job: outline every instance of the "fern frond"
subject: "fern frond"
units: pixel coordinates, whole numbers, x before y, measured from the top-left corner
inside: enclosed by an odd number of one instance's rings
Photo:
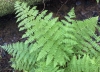
[[[19,42],[15,43],[3,46],[1,47],[4,49],[10,54],[14,57],[11,59],[12,63],[12,67],[18,70],[30,70],[30,68],[34,66],[36,59],[37,56],[35,51],[33,54],[30,54],[28,53],[30,48],[33,46],[31,45],[25,44],[22,42]]]
[[[59,21],[58,20],[57,22],[58,18],[52,18],[52,13],[50,13],[46,15],[47,10],[46,12],[46,10],[44,11],[39,14],[38,13],[33,15],[33,20],[30,19],[30,16],[26,18],[22,21],[20,20],[23,20],[19,18],[22,16],[18,17],[17,15],[19,21],[21,21],[19,25],[21,31],[22,30],[26,29],[27,30],[23,36],[21,37],[23,38],[28,37],[26,41],[25,42],[26,44],[31,43],[34,41],[36,42],[34,43],[32,48],[30,49],[30,53],[34,53],[33,52],[38,50],[38,49],[40,50],[39,54],[37,58],[37,61],[39,61],[43,58],[46,58],[46,63],[47,65],[51,63],[53,60],[54,64],[54,67],[58,65],[63,65],[69,60],[70,60],[69,56],[71,56],[69,55],[73,53],[72,47],[73,49],[73,45],[77,44],[78,43],[74,40],[69,39],[69,40],[66,39],[66,33],[64,29],[67,27],[65,26]],[[72,41],[71,42],[71,44],[69,43],[70,45],[67,46],[68,41]],[[61,55],[63,54],[62,58],[61,59],[59,55]],[[27,14],[28,16],[31,12],[27,12]],[[23,24],[23,21],[27,23],[28,24]],[[21,11],[19,14],[24,12],[25,11]],[[71,18],[74,16],[72,13]],[[34,11],[38,11],[36,10],[34,9]],[[64,47],[68,47],[67,49]],[[28,10],[31,11],[31,10],[32,9]],[[34,13],[30,14],[32,15]],[[56,59],[60,58],[59,59],[59,60]],[[68,27],[67,30],[69,29]],[[29,21],[30,20],[32,21]],[[53,50],[55,51],[52,51]]]
[[[42,61],[38,63],[37,64],[37,69],[36,67],[35,72],[56,72],[58,69],[58,67],[53,67],[53,63],[52,63],[48,65],[45,65],[47,64],[43,61]]]
[[[100,41],[99,37],[100,39],[100,37],[95,34],[96,27],[98,29],[97,23],[98,17],[94,17],[94,18],[87,19],[83,21],[79,21],[75,20],[71,22],[72,24],[73,25],[68,25],[70,29],[69,29],[66,31],[71,33],[72,36],[73,35],[75,36],[73,38],[70,36],[72,40],[73,39],[75,39],[75,40],[77,43],[76,47],[75,45],[75,50],[80,52],[77,53],[81,53],[84,54],[83,51],[86,53],[89,53],[87,54],[98,56],[98,55],[100,51],[100,47],[97,42],[97,40]],[[69,24],[64,20],[61,21],[65,24]],[[68,33],[69,35],[67,36],[71,35]]]
[[[68,66],[65,71],[66,72],[100,72],[98,71],[99,67],[98,63],[96,62],[96,58],[92,58],[92,59],[87,55],[82,56],[82,58],[79,54],[78,58],[74,55],[71,61],[70,62],[69,64],[68,62]]]

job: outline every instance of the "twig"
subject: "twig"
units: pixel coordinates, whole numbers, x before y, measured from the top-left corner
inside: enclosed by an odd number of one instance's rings
[[[41,12],[45,9],[45,1],[44,0],[42,1],[44,5],[44,7]]]
[[[59,9],[56,14],[57,17],[58,13],[61,9],[68,1],[69,0],[66,0],[63,4]]]

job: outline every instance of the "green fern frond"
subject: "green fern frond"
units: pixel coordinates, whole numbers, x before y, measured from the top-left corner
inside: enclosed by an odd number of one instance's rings
[[[58,71],[58,67],[53,67],[53,63],[52,63],[48,65],[45,65],[47,64],[43,61],[42,61],[38,63],[37,64],[37,69],[35,69],[35,72],[54,72]]]
[[[12,67],[18,70],[30,70],[30,67],[31,69],[34,65],[36,61],[36,56],[37,58],[36,52],[35,52],[32,54],[29,53],[29,49],[33,46],[31,45],[25,44],[22,42],[19,42],[15,43],[3,46],[1,47],[3,48],[10,54],[14,57],[11,59],[12,65]]]
[[[43,58],[47,58],[46,63],[47,65],[51,63],[53,60],[54,62],[54,67],[59,64],[59,65],[63,65],[67,62],[66,61],[70,60],[69,56],[72,52],[73,53],[72,47],[74,44],[78,44],[75,41],[70,39],[71,42],[72,40],[71,45],[73,42],[73,45],[67,46],[67,44],[69,40],[63,39],[66,38],[66,35],[63,34],[66,34],[64,29],[67,27],[65,26],[60,22],[56,20],[58,20],[58,18],[52,18],[52,13],[49,13],[47,16],[46,13],[48,11],[43,11],[42,13],[38,14],[38,13],[33,15],[33,20],[30,19],[30,16],[29,16],[26,18],[22,21],[21,20],[23,19],[19,18],[24,16],[23,15],[19,17],[17,15],[19,21],[21,21],[19,25],[21,31],[22,30],[26,29],[27,30],[25,34],[24,34],[22,38],[27,37],[28,37],[25,43],[28,44],[28,43],[32,43],[33,41],[37,41],[32,45],[34,46],[30,49],[30,53],[31,53],[38,50],[39,48],[40,50],[39,55],[37,59],[37,61],[41,60]],[[21,10],[23,11],[19,11],[21,12],[17,14],[19,15],[21,13],[22,13],[26,11],[26,8],[25,11]],[[23,24],[23,21],[26,22],[27,20],[27,24]],[[57,55],[60,54],[58,55],[62,54],[61,55],[63,54],[63,56],[60,56],[63,58],[60,58],[61,57]],[[27,12],[27,15],[30,14],[30,13],[31,12]],[[59,60],[59,61],[55,59],[59,58]],[[65,47],[68,47],[66,50]],[[30,11],[32,9],[28,10]],[[31,16],[33,14],[32,12]],[[74,16],[72,15],[71,15],[72,17]],[[34,10],[35,12],[35,9]],[[34,16],[35,15],[37,16]],[[32,21],[29,21],[30,20]],[[31,24],[32,23],[34,24]],[[53,50],[55,51],[52,51]]]
[[[71,61],[70,62],[69,64],[68,62],[68,66],[65,71],[66,72],[100,72],[98,71],[99,67],[98,63],[97,63],[95,58],[93,58],[91,59],[88,55],[84,55],[82,58],[79,54],[78,58],[74,55]]]
[[[72,24],[73,25],[68,25],[70,29],[67,30],[67,32],[71,32],[67,34],[69,34],[68,37],[70,34],[71,39],[73,39],[77,42],[77,45],[75,47],[76,52],[78,48],[78,51],[82,51],[80,52],[85,51],[85,53],[88,53],[92,55],[98,56],[98,52],[100,52],[100,47],[97,42],[98,41],[100,41],[99,37],[100,39],[100,36],[97,36],[95,33],[96,28],[99,29],[97,25],[96,26],[98,18],[99,17],[95,17],[93,18],[87,19],[83,21],[81,21],[73,20],[72,22],[70,21]],[[64,24],[68,24],[69,23],[64,20],[62,20],[63,25]],[[74,35],[73,38],[72,37],[72,35]],[[66,20],[67,20],[67,19],[65,16]]]

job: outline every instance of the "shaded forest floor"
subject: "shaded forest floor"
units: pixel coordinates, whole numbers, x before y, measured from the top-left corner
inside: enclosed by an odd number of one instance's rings
[[[67,14],[72,7],[76,8],[75,9],[76,17],[78,20],[82,20],[88,18],[98,16],[100,16],[100,4],[96,4],[96,1],[94,0],[52,0],[48,2],[47,1],[44,5],[44,3],[40,5],[38,5],[38,9],[41,11],[47,9],[45,10],[49,10],[49,12],[53,12],[54,13],[54,17],[58,16],[61,19],[63,19],[66,14],[67,16]],[[24,32],[19,32],[18,29],[15,16],[14,14],[10,15],[7,15],[3,17],[0,18],[0,45],[4,45],[9,43],[13,43],[19,41],[24,41],[24,39],[21,39],[21,37]],[[9,54],[2,49],[0,47],[0,72],[17,72],[19,71],[14,71],[14,69],[10,67],[10,66],[11,62],[10,64],[9,60],[11,57]],[[100,18],[97,20],[100,21]]]

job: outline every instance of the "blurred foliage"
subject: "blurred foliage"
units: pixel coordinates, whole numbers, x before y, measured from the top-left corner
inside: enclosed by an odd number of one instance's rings
[[[42,2],[43,0],[0,0],[0,17],[5,15],[10,14],[14,12],[14,5],[16,1],[26,2],[30,5],[35,5],[39,2]],[[45,0],[46,1],[48,0]]]

